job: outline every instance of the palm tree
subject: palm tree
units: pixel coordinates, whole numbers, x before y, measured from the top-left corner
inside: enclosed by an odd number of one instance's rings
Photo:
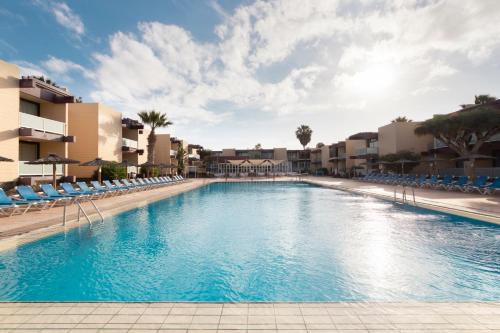
[[[147,161],[151,163],[155,163],[155,150],[156,138],[155,129],[165,127],[172,125],[174,122],[169,121],[166,114],[158,112],[154,110],[148,111],[142,111],[138,113],[138,115],[143,123],[148,125],[152,128],[148,136],[147,154]]]
[[[392,120],[391,123],[408,122],[412,122],[412,120],[407,118],[406,116],[398,116],[398,117]]]
[[[300,143],[303,147],[304,151],[309,142],[311,141],[311,137],[313,132],[311,128],[307,125],[300,125],[295,132],[296,136]]]
[[[262,149],[262,145],[259,143],[255,145],[254,148],[255,150],[259,150]]]

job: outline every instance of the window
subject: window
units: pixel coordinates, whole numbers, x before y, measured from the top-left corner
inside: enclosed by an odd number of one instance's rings
[[[40,116],[40,104],[26,100],[22,99],[20,101],[20,112],[33,115],[34,116]]]
[[[19,145],[19,157],[20,161],[30,161],[35,160],[39,158],[39,145],[38,143],[26,142],[20,142]]]

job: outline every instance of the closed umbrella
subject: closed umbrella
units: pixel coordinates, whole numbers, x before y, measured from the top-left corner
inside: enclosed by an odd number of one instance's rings
[[[116,163],[116,162],[104,160],[98,157],[97,158],[91,161],[85,162],[80,164],[80,166],[91,166],[98,167],[97,171],[98,175],[98,181],[101,182],[101,172],[102,166],[104,166]]]
[[[0,156],[0,162],[14,162],[14,160],[12,160],[12,159]]]
[[[52,165],[53,167],[53,183],[54,189],[56,186],[56,165],[61,164],[61,165],[70,164],[77,164],[81,162],[79,161],[67,158],[61,157],[55,154],[49,154],[48,156],[32,161],[26,162],[26,164],[37,165]]]

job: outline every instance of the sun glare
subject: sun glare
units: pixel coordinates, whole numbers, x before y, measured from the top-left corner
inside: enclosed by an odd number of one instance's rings
[[[375,95],[386,94],[388,90],[394,83],[396,79],[396,74],[395,70],[392,66],[388,65],[375,65],[357,73],[354,78],[354,88],[359,92],[366,94],[371,94]]]

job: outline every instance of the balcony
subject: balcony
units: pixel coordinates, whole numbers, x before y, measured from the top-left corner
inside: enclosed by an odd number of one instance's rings
[[[51,133],[55,134],[64,135],[65,131],[66,124],[62,122],[40,117],[25,113],[21,112],[19,122],[20,127],[31,128],[44,133]]]
[[[19,175],[22,176],[52,176],[53,170],[53,169],[52,165],[34,165],[26,164],[27,161],[19,161]],[[63,165],[56,165],[56,175],[63,175]]]
[[[198,154],[189,154],[188,157],[189,159],[193,159],[198,160],[200,159],[200,155]]]
[[[171,157],[175,157],[177,155],[177,151],[175,150],[170,150],[170,155]]]
[[[378,155],[378,147],[368,147],[364,148],[356,149],[356,151],[355,156],[359,156],[374,155]]]

